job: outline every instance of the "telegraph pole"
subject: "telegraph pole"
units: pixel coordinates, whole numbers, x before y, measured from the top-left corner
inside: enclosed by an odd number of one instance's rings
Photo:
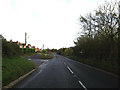
[[[120,60],[119,62],[120,58],[120,54],[119,56],[120,52],[120,46],[119,48],[120,44],[120,0],[118,3],[118,14],[119,12],[118,21],[118,62],[119,64],[117,65],[120,65]],[[120,69],[119,67],[118,70]]]
[[[27,33],[25,31],[25,44],[27,44]]]
[[[118,15],[119,13],[118,18],[118,37],[119,39],[120,31],[120,0],[118,3]]]
[[[118,21],[118,39],[120,42],[120,0],[118,3],[118,14],[119,12]]]
[[[43,51],[44,49],[44,43],[43,45]]]

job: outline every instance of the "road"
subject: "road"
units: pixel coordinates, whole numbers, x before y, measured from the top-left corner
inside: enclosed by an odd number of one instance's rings
[[[35,56],[27,57],[27,59],[33,61],[39,68],[37,70],[22,81],[14,86],[13,88],[82,88],[86,90],[88,90],[90,88],[118,88],[119,83],[118,79],[119,79],[117,76],[101,71],[89,66],[76,61],[74,61],[65,57],[59,55],[55,55],[55,57],[53,59],[49,60],[43,60],[38,58],[38,55],[33,55]]]

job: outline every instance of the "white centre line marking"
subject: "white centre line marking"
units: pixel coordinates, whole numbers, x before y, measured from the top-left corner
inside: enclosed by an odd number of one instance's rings
[[[41,70],[37,73],[41,73],[43,71]]]
[[[39,65],[39,69],[41,66],[42,65]]]
[[[88,90],[83,84],[80,80],[79,82],[81,86],[82,84],[82,87],[86,90]]]
[[[65,65],[66,65],[65,61],[64,64]]]
[[[73,72],[67,65],[68,70],[73,74]]]
[[[30,60],[31,60],[31,58],[27,59]]]

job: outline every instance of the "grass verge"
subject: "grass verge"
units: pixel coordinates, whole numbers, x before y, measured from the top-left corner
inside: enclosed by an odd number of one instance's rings
[[[7,58],[3,57],[2,62],[2,86],[4,86],[8,84],[16,79],[21,76],[25,74],[35,68],[35,64],[34,66],[33,62],[29,61],[26,59],[21,58],[19,57]]]
[[[40,55],[39,53],[39,58],[42,59],[52,59],[53,58],[53,54],[45,54],[41,53]]]
[[[104,70],[115,74],[120,75],[119,70],[118,62],[116,61],[107,61],[103,60],[89,59],[84,59],[73,56],[66,56],[66,57],[71,59],[74,60],[78,61],[82,63],[90,65],[94,67],[99,68]]]

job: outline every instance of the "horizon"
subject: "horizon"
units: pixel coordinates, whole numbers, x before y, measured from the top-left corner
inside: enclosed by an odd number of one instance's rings
[[[39,48],[43,48],[42,47],[44,43],[46,50],[47,48],[54,49],[52,48],[59,49],[65,47],[65,48],[74,46],[74,42],[73,41],[80,35],[76,34],[78,33],[82,30],[79,28],[81,28],[79,20],[80,15],[84,15],[88,13],[89,12],[91,12],[97,8],[98,4],[103,4],[101,3],[105,1],[103,0],[86,0],[82,1],[78,0],[40,0],[42,1],[37,0],[33,1],[34,0],[19,0],[21,1],[13,0],[7,0],[3,1],[0,1],[0,12],[3,14],[0,14],[0,23],[1,27],[0,28],[1,32],[0,34],[8,41],[10,41],[12,39],[13,41],[17,41],[17,40],[22,43],[26,42],[25,41],[25,31],[27,34],[27,43]],[[110,0],[106,0],[108,1]]]

